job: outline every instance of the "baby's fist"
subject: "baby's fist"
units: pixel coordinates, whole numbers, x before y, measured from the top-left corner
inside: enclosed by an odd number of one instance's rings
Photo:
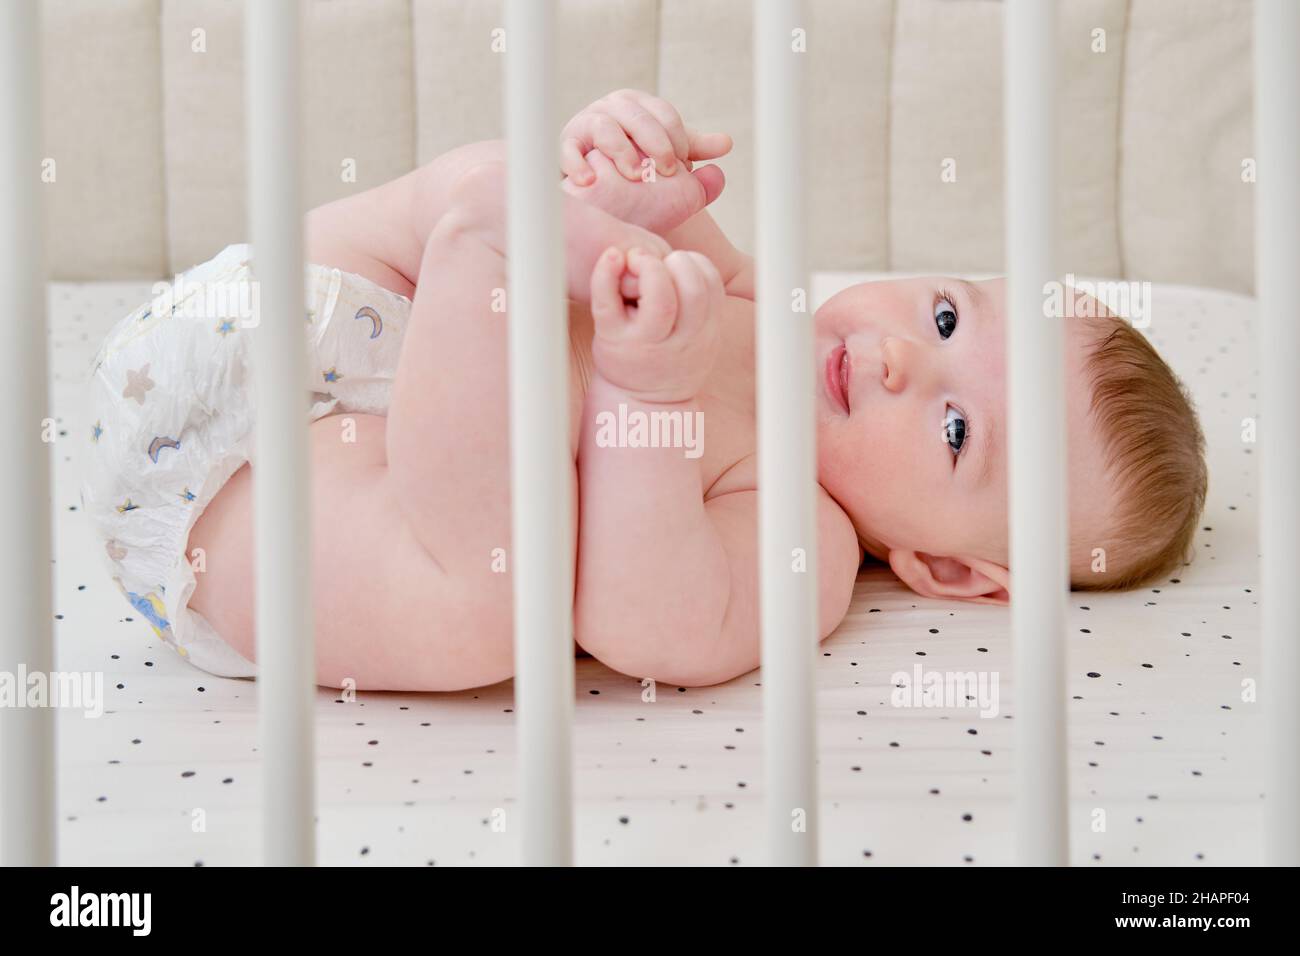
[[[678,250],[662,259],[637,247],[625,254],[613,246],[601,255],[593,270],[591,284],[594,325],[593,360],[602,377],[642,401],[672,403],[695,398],[712,369],[720,344],[719,322],[725,296],[722,280],[712,262],[700,253]]]

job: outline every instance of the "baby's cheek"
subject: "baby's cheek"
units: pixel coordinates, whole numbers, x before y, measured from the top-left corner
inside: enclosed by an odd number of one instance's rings
[[[835,499],[846,505],[857,505],[869,491],[870,479],[869,470],[866,465],[865,442],[861,436],[854,434],[845,428],[824,427],[819,430],[818,454],[819,476],[822,484]]]

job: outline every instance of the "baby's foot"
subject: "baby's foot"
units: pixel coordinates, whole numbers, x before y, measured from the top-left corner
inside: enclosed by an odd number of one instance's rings
[[[585,303],[590,302],[592,271],[602,252],[612,246],[624,251],[639,246],[663,257],[672,250],[666,241],[646,230],[618,219],[599,208],[566,195],[561,195],[565,247],[567,296],[572,300]],[[504,164],[486,164],[462,176],[454,188],[448,217],[456,217],[464,228],[469,229],[494,249],[507,255],[506,177]]]
[[[682,224],[719,196],[726,182],[720,167],[709,165],[692,168],[689,161],[677,163],[672,175],[663,175],[655,169],[653,161],[637,150],[642,162],[642,177],[631,181],[623,175],[611,160],[598,150],[593,150],[584,157],[594,174],[594,180],[588,185],[580,185],[571,175],[564,180],[565,191],[619,219],[662,235]]]

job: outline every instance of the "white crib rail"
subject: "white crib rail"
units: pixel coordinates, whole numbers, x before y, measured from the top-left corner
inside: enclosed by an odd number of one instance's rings
[[[40,145],[40,44],[36,0],[15,0],[0,5],[0,174],[0,313],[6,320],[0,323],[0,432],[11,445],[0,458],[0,492],[8,505],[0,518],[0,605],[6,620],[0,628],[0,673],[51,673],[53,666],[51,572],[50,446],[44,437],[52,438],[47,385],[46,308]],[[0,708],[0,855],[4,865],[52,865],[55,860],[55,711],[50,707],[7,707]]]
[[[250,220],[254,278],[260,285],[260,313],[255,331],[254,382],[257,412],[255,461],[253,466],[256,543],[256,618],[261,755],[263,763],[264,860],[268,865],[313,865],[315,861],[315,659],[313,625],[311,539],[311,481],[306,413],[310,387],[305,332],[302,202],[300,188],[300,50],[301,12],[299,0],[266,0],[245,5]]]
[[[1045,315],[1045,284],[1056,279],[1055,242],[1056,0],[1008,0],[1004,7],[1004,114],[1006,126],[1006,191],[1009,504],[1016,733],[1015,817],[1017,862],[1026,865],[1069,865],[1064,670],[1065,604],[1069,586],[1067,541],[1068,513],[1061,317]]]
[[[560,199],[557,179],[559,130],[555,89],[555,5],[553,0],[508,0],[506,24],[506,123],[508,146],[508,274],[513,552],[515,681],[522,857],[524,865],[569,865],[572,861],[572,729],[574,685],[572,500],[573,467],[569,449],[568,323]]]
[[[814,671],[819,633],[816,506],[817,479],[813,337],[804,259],[805,211],[803,176],[803,40],[795,31],[805,29],[798,0],[759,0],[754,7],[755,141],[756,173],[757,364],[761,637],[767,830],[770,862],[776,865],[816,865],[818,857],[817,753]]]
[[[1257,176],[1255,249],[1260,348],[1260,507],[1263,694],[1268,723],[1265,796],[1265,858],[1272,866],[1300,866],[1300,657],[1300,591],[1293,578],[1300,563],[1300,446],[1294,433],[1294,418],[1300,403],[1300,321],[1295,306],[1295,280],[1300,258],[1300,4],[1293,0],[1256,0],[1254,32]]]

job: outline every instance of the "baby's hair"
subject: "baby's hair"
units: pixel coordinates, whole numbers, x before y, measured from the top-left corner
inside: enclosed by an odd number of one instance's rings
[[[1080,552],[1072,562],[1072,587],[1081,590],[1128,590],[1159,580],[1190,561],[1193,539],[1205,501],[1208,481],[1204,438],[1189,392],[1143,335],[1114,315],[1085,320],[1098,332],[1084,365],[1091,388],[1091,414],[1105,451],[1106,467],[1116,500],[1100,542],[1074,541]],[[1104,570],[1099,570],[1092,549],[1098,545],[1105,548]]]

